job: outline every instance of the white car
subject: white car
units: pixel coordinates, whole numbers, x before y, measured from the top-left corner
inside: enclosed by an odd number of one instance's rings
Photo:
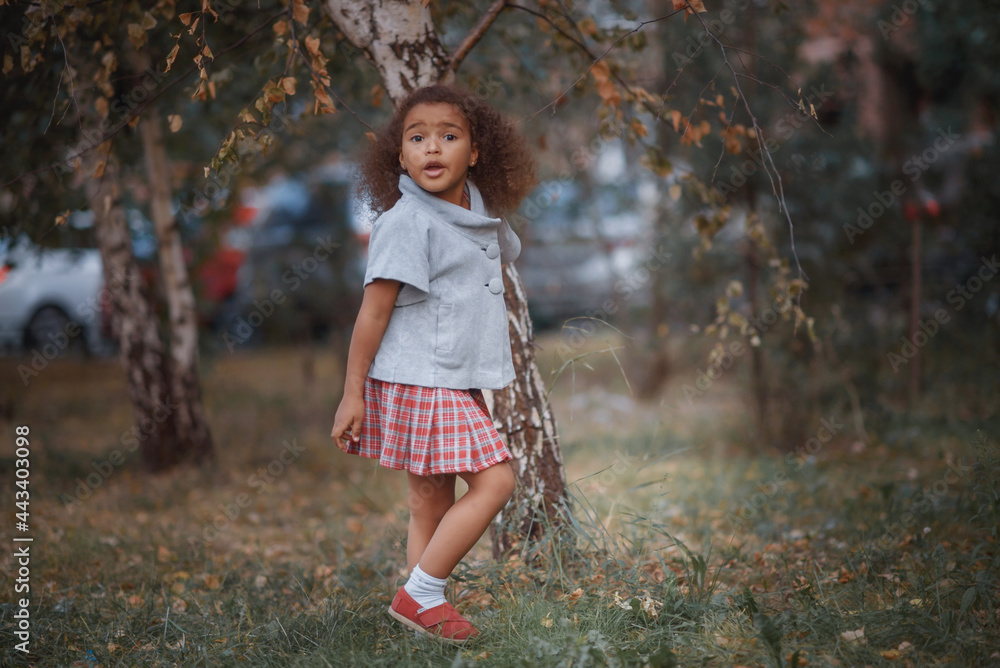
[[[75,351],[93,354],[106,354],[110,346],[107,336],[106,300],[102,298],[104,282],[101,258],[97,249],[56,249],[39,247],[23,236],[0,239],[0,353],[21,354],[30,357],[37,353],[47,360]]]

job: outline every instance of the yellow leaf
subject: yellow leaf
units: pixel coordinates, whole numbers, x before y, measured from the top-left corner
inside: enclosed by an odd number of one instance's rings
[[[209,46],[206,44],[201,52],[203,56],[210,58],[214,58],[213,54]]]
[[[147,40],[146,30],[142,28],[143,27],[138,24],[133,23],[128,25],[128,37],[134,47],[137,51],[141,49]]]
[[[610,68],[604,61],[600,61],[593,64],[590,71],[598,83],[609,80],[610,76]]]
[[[14,65],[13,60],[10,54],[5,54],[4,58],[3,73],[5,75],[12,70]]]
[[[303,25],[307,25],[310,8],[305,5],[304,0],[292,0],[293,6],[293,17],[295,21]]]
[[[177,16],[185,26],[190,26],[191,19],[194,13],[192,12],[188,12],[186,13],[182,13]]]
[[[179,50],[179,43],[175,44],[172,50],[168,56],[166,60],[166,67],[164,73],[169,72],[178,54]]]
[[[580,32],[585,35],[596,38],[597,36],[597,28],[596,23],[592,17],[587,17],[578,22],[577,27]]]
[[[321,56],[322,54],[319,47],[320,43],[320,38],[312,36],[307,36],[304,41],[308,52],[314,56]]]
[[[551,617],[551,612],[547,613],[546,617],[540,621],[541,625],[546,628],[552,628],[554,621]]]
[[[682,192],[682,188],[680,184],[675,184],[671,185],[668,189],[669,196],[673,201],[677,201],[680,199]]]
[[[632,119],[631,123],[631,127],[634,132],[639,136],[643,137],[647,136],[647,129],[643,123],[637,119]]]
[[[696,12],[702,13],[707,11],[702,0],[672,0],[674,10],[686,9],[687,14],[692,14]],[[690,7],[687,6],[690,2]]]
[[[65,224],[71,211],[67,210],[56,216],[55,223],[56,226],[60,226]]]
[[[182,117],[176,114],[168,115],[168,121],[171,133],[177,133],[182,127]]]
[[[94,104],[96,110],[101,118],[105,118],[108,114],[109,105],[108,104],[108,100],[103,96],[97,98]]]
[[[670,113],[673,126],[675,130],[679,132],[680,124],[682,117],[682,113],[678,110],[672,110]]]
[[[211,13],[217,22],[218,19],[218,15],[211,6],[210,0],[202,0],[202,13]]]
[[[621,95],[613,83],[609,80],[606,80],[599,82],[597,87],[598,93],[606,104],[617,107],[621,102]]]
[[[157,20],[147,10],[143,15],[141,23],[141,27],[146,30],[151,29],[157,25]]]
[[[273,25],[273,29],[276,34],[280,36],[285,34],[288,30],[288,22],[281,20],[283,21],[279,21]],[[308,43],[308,37],[307,40]]]
[[[104,175],[106,166],[106,161],[101,161],[97,163],[94,171],[93,178],[98,179]]]
[[[294,77],[285,77],[280,80],[280,85],[285,92],[289,95],[295,95],[295,88],[297,81]]]

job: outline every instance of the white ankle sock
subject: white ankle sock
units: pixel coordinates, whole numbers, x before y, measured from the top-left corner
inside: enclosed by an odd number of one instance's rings
[[[417,612],[422,612],[427,609],[435,607],[446,602],[444,595],[444,588],[447,580],[434,577],[426,573],[417,564],[412,571],[408,580],[404,586],[405,591],[422,607]]]

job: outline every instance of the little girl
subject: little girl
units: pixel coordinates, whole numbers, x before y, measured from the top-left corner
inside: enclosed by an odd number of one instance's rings
[[[439,85],[415,90],[398,108],[389,124],[380,131],[362,164],[360,189],[379,216],[371,233],[363,299],[350,344],[344,392],[331,435],[343,451],[377,459],[383,467],[407,470],[410,514],[407,542],[408,581],[398,590],[387,612],[406,626],[458,645],[480,633],[444,599],[445,581],[511,497],[515,483],[510,453],[495,430],[480,388],[501,389],[514,379],[501,265],[513,261],[521,251],[519,239],[502,216],[513,212],[535,183],[534,163],[523,138],[496,112],[473,95],[452,87]],[[455,501],[456,476],[467,482],[468,492]]]

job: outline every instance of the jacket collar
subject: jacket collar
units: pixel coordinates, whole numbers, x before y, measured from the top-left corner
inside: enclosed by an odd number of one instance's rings
[[[484,204],[481,193],[472,181],[467,178],[466,183],[469,191],[470,209],[453,204],[435,196],[418,186],[407,174],[400,175],[399,186],[403,199],[412,199],[423,208],[427,209],[437,220],[464,228],[468,228],[471,233],[497,228],[501,222],[499,218],[490,217],[485,210]]]

